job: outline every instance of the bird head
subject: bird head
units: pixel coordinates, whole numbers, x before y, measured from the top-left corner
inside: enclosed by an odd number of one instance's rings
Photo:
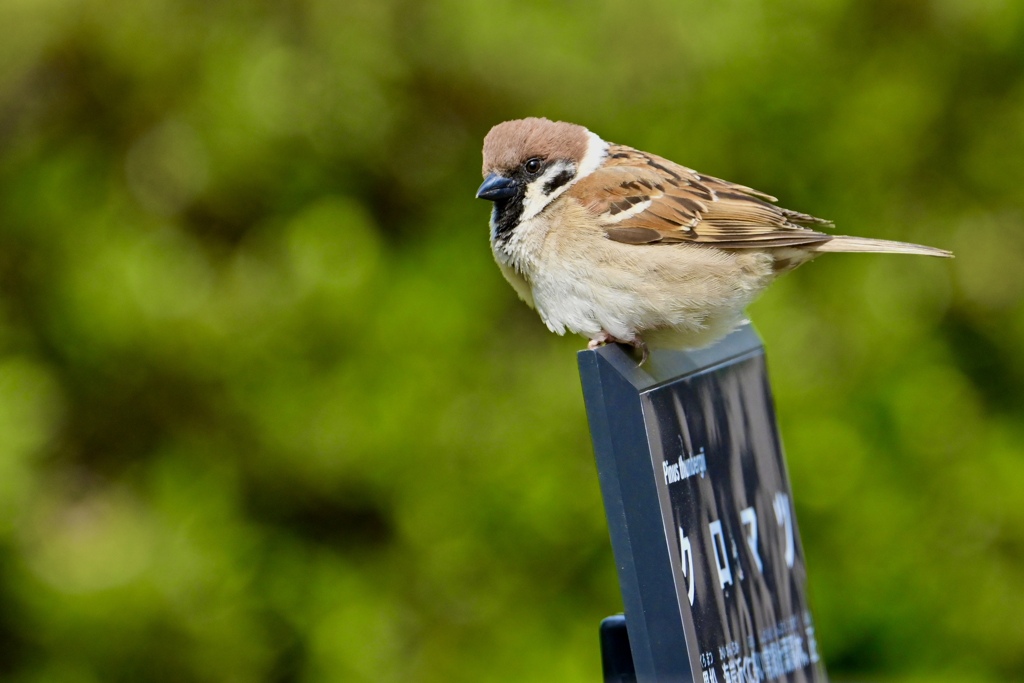
[[[483,183],[477,191],[476,197],[494,202],[491,224],[493,239],[506,238],[520,223],[534,217],[578,179],[591,172],[599,165],[607,148],[606,143],[582,126],[564,122],[554,122],[544,118],[528,118],[504,122],[493,127],[485,138],[483,149]]]

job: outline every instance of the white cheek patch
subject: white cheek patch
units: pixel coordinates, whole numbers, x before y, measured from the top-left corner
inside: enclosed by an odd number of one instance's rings
[[[603,161],[607,153],[608,144],[595,134],[587,131],[588,141],[586,153],[577,168],[571,161],[561,160],[554,163],[547,169],[543,175],[532,182],[528,185],[523,202],[523,213],[520,220],[525,221],[535,216],[578,181],[594,172]],[[544,193],[545,186],[556,177],[566,171],[574,172],[573,178],[556,188],[549,194]]]
[[[556,161],[543,174],[527,185],[523,203],[523,213],[520,220],[525,221],[535,216],[551,202],[559,196],[572,184],[571,180],[554,189],[549,195],[544,193],[545,186],[562,173],[568,171],[575,175],[575,165],[567,161]]]

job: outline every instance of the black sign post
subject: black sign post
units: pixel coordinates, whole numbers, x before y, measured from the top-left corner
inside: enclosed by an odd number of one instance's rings
[[[709,348],[690,352],[654,351],[643,368],[621,347],[612,345],[579,353],[579,365],[606,512],[625,608],[625,619],[606,619],[601,631],[606,681],[637,683],[827,681],[818,652],[806,592],[806,572],[766,369],[764,348],[749,324]]]

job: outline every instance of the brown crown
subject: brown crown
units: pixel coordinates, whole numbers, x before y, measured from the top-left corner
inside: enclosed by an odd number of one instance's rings
[[[588,130],[582,126],[565,122],[554,122],[544,118],[533,117],[503,122],[493,127],[484,139],[483,152],[483,172],[485,176],[494,172],[509,171],[531,158],[538,157],[544,159],[568,159],[579,163],[586,153],[588,142]]]

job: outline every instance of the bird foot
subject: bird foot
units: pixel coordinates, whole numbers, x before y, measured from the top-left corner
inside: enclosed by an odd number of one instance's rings
[[[635,336],[632,340],[621,340],[612,336],[606,332],[601,332],[599,336],[589,340],[587,348],[593,350],[610,343],[618,343],[631,346],[641,352],[641,358],[638,364],[640,366],[644,365],[649,357],[649,350],[645,342],[639,336]]]

